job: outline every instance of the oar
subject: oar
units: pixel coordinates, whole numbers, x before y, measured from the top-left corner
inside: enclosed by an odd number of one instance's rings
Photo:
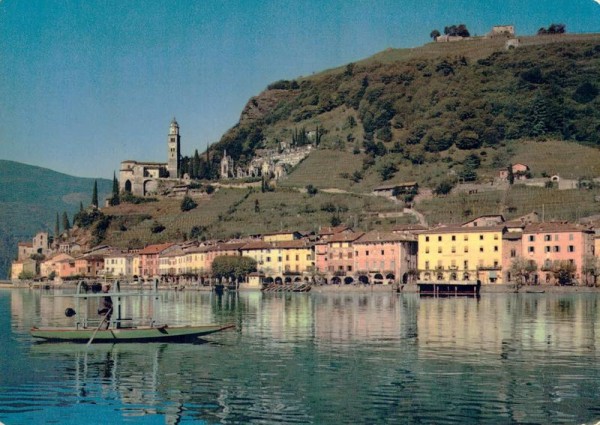
[[[111,312],[112,311],[112,307],[111,307],[103,318],[99,325],[98,326],[93,333],[89,341],[87,342],[86,347],[89,347],[91,344],[97,333],[106,320],[108,316]]]

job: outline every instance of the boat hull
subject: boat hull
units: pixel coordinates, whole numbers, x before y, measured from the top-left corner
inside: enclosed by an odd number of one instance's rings
[[[45,341],[62,342],[87,343],[94,335],[93,343],[141,342],[186,341],[235,327],[232,325],[205,325],[203,326],[189,326],[171,327],[167,326],[122,328],[95,331],[97,330],[93,328],[82,328],[78,329],[68,328],[32,328],[30,333],[35,338],[39,338]]]

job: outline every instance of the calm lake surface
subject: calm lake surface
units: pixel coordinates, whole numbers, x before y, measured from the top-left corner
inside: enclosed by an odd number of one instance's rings
[[[215,423],[302,423],[327,424],[354,423],[539,423],[594,424],[600,420],[600,294],[484,294],[479,298],[420,298],[417,294],[369,293],[288,294],[248,292],[219,296],[203,292],[162,292],[159,320],[171,324],[235,323],[238,329],[205,337],[207,342],[195,344],[98,344],[86,349],[85,345],[34,343],[27,332],[32,325],[68,324],[64,309],[75,305],[71,298],[49,298],[50,292],[35,290],[0,290],[0,421],[7,425],[18,424],[140,423],[144,424]],[[130,300],[129,310],[135,317],[152,315],[152,303],[146,299]],[[97,299],[90,302],[90,312],[96,308]]]

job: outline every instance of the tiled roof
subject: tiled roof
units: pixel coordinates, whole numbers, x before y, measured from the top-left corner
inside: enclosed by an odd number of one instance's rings
[[[247,243],[240,249],[245,250],[253,250],[270,249],[272,248],[272,244],[267,242],[261,241],[252,241]]]
[[[343,232],[347,230],[352,231],[352,229],[351,229],[347,226],[341,225],[343,226],[329,227],[323,227],[318,231],[319,235],[331,235]]]
[[[186,253],[184,250],[179,247],[176,248],[163,255],[160,256],[166,258],[173,257],[177,257],[185,255]]]
[[[368,243],[394,242],[415,241],[415,237],[411,235],[394,233],[390,232],[371,231],[371,232],[366,233],[354,242],[355,244]]]
[[[166,243],[162,244],[158,244],[150,245],[147,246],[138,253],[141,255],[149,255],[158,254],[174,245],[173,243]]]
[[[356,233],[339,233],[335,234],[328,239],[326,243],[345,242],[352,242],[356,240],[361,237],[364,233],[365,232],[358,232]]]
[[[437,234],[442,233],[446,234],[449,233],[476,233],[497,232],[501,232],[506,226],[487,226],[463,227],[454,225],[452,226],[447,226],[439,227],[422,232],[419,234]]]
[[[311,246],[311,244],[305,240],[294,240],[292,241],[281,241],[275,242],[274,241],[273,246],[277,248],[286,249],[307,248]]]
[[[549,233],[572,232],[593,232],[590,228],[575,224],[566,222],[544,222],[542,223],[535,223],[529,224],[525,226],[524,233]]]

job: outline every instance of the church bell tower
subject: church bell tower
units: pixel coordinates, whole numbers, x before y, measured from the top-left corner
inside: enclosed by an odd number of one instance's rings
[[[167,169],[170,178],[179,178],[180,156],[180,144],[179,125],[174,117],[170,124],[168,139],[168,158]]]

